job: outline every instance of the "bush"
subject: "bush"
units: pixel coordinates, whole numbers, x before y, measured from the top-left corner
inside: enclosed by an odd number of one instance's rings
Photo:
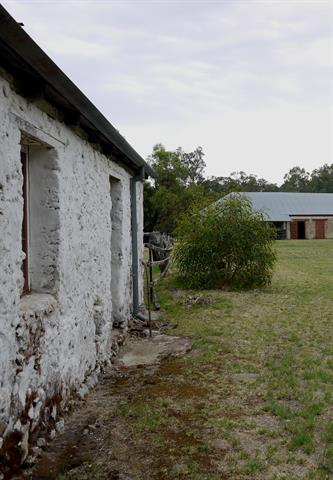
[[[269,223],[264,221],[262,213],[253,211],[251,203],[244,197],[233,195],[200,211],[193,211],[181,219],[177,231],[177,241],[173,253],[174,261],[179,274],[185,285],[191,288],[219,288],[225,286],[236,288],[248,288],[266,285],[270,283],[274,264],[276,259],[274,250],[275,230]]]

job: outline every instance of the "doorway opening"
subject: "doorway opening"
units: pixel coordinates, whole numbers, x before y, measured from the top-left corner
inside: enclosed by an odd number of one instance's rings
[[[122,222],[123,216],[122,193],[122,188],[121,181],[114,177],[110,176],[110,186],[111,208],[110,217],[111,215],[111,290],[112,312],[112,324],[116,327],[120,326],[123,320],[123,311],[122,303],[120,298],[121,294],[120,290],[121,286],[121,269],[123,257],[122,244]]]
[[[298,221],[297,224],[297,238],[300,239],[305,239],[305,221]]]

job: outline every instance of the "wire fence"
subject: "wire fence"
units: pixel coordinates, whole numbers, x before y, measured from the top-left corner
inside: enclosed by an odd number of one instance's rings
[[[171,237],[165,235],[158,232],[150,232],[144,234],[145,244],[144,242],[144,247],[148,249],[148,260],[144,260],[143,263],[145,274],[147,297],[148,323],[150,338],[152,335],[152,307],[155,310],[159,310],[160,306],[156,296],[156,285],[161,279],[165,277],[169,269],[173,241],[172,241]],[[154,279],[154,266],[158,266],[160,272],[158,276]]]

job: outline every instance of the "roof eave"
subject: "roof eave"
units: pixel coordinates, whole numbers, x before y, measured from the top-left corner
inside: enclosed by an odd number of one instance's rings
[[[26,65],[52,89],[67,101],[77,113],[83,117],[88,124],[99,132],[105,141],[120,152],[124,157],[130,161],[134,169],[144,168],[146,175],[155,177],[154,171],[94,105],[35,42],[22,28],[8,12],[0,4],[0,39],[19,57],[24,61]]]

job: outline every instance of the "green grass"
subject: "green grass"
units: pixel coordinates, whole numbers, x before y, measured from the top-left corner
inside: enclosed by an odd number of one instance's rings
[[[137,459],[135,480],[240,480],[251,479],[262,480],[333,479],[333,241],[281,241],[276,244],[278,260],[271,287],[243,292],[219,291],[183,291],[173,272],[158,285],[158,296],[162,306],[162,314],[175,327],[165,332],[172,334],[192,337],[193,351],[185,357],[166,360],[144,385],[118,407],[117,414],[125,436],[131,443],[127,451]],[[99,464],[80,466],[63,478],[103,478]],[[192,301],[200,296],[200,302]]]
[[[206,444],[205,460],[196,459],[196,475],[221,474],[225,478],[260,478],[264,479],[283,478],[333,478],[333,241],[289,241],[277,242],[278,262],[271,286],[264,289],[241,292],[209,291],[186,291],[181,289],[174,274],[169,276],[159,288],[159,296],[166,318],[176,326],[172,334],[191,336],[196,354],[174,362],[176,374],[163,379],[163,396],[174,405],[162,408],[154,399],[154,393],[144,401],[154,419],[155,412],[164,428],[157,426],[154,435],[164,438],[170,421],[170,428],[193,430],[191,446],[175,438],[170,448],[178,444],[179,462],[190,463],[190,452],[198,451],[201,444]],[[201,389],[199,396],[194,394],[177,395],[177,389],[186,391],[186,384]],[[215,446],[216,439],[223,439],[227,445],[222,454]],[[186,299],[201,294],[203,301],[192,306]],[[178,413],[176,427],[172,420],[175,408]],[[195,478],[189,474],[181,474],[178,478]],[[146,429],[143,421],[141,428]]]
[[[103,476],[101,467],[99,465],[92,463],[93,464],[84,463],[80,466],[72,469],[61,474],[57,478],[57,480],[102,480]]]

